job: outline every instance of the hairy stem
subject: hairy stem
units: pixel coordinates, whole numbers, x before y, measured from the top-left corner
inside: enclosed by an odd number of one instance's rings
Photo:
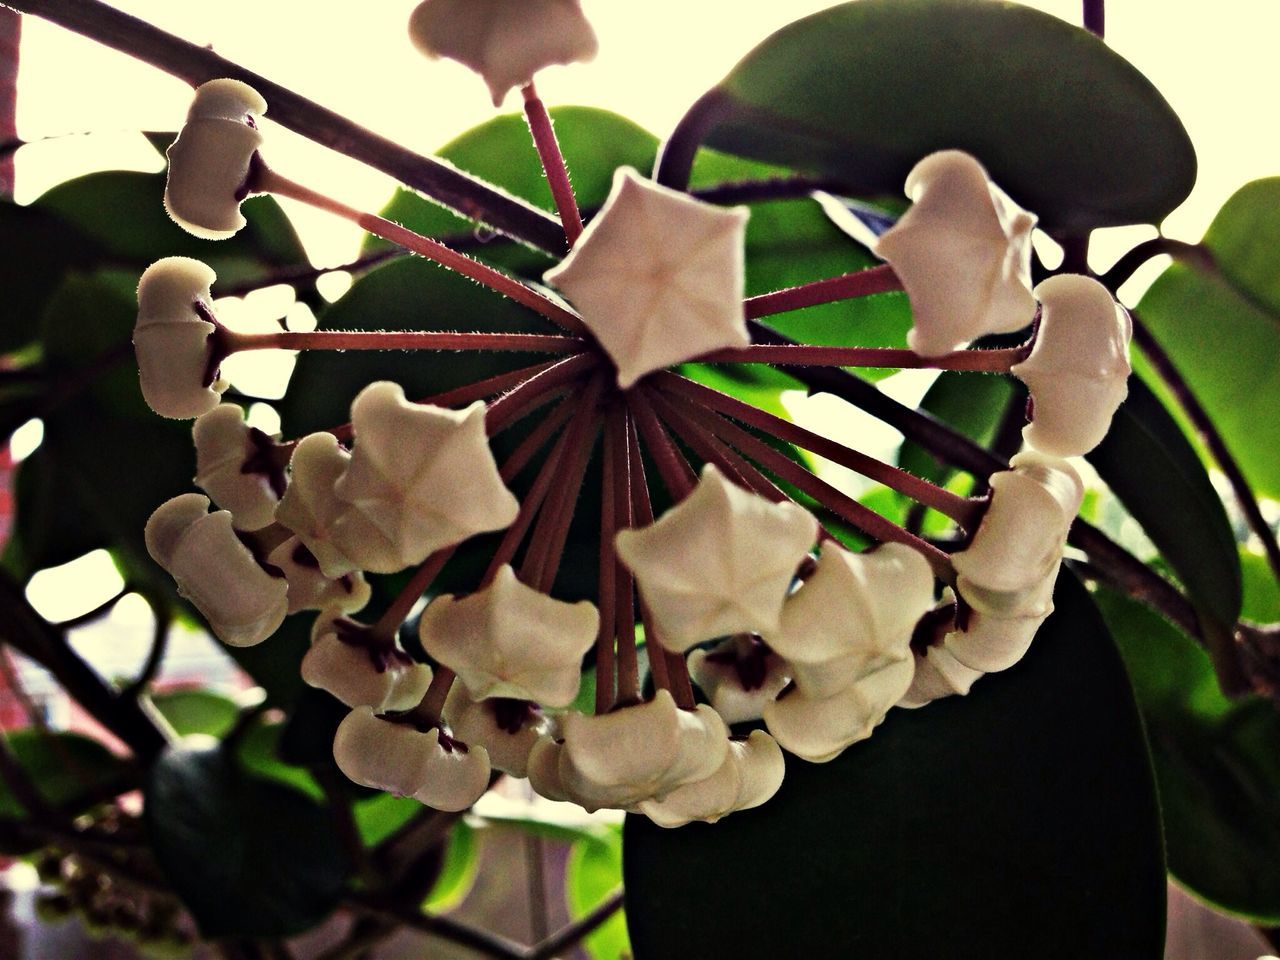
[[[901,282],[891,266],[885,264],[879,266],[747,298],[744,302],[745,315],[752,319],[817,305],[902,289]]]
[[[576,201],[563,155],[556,137],[551,119],[531,80],[522,90],[526,119],[564,229],[567,247],[572,248],[583,231],[583,223]]]

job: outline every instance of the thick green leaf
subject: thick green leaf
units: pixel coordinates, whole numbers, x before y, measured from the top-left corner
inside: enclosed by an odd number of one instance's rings
[[[255,279],[273,267],[304,265],[308,262],[297,236],[276,202],[270,197],[251,198],[241,207],[248,225],[233,238],[214,244],[189,235],[169,218],[162,204],[167,175],[113,171],[88,175],[59,185],[42,195],[33,206],[56,216],[80,232],[112,259],[109,265],[137,267],[137,274],[152,261],[168,256],[189,256],[209,262],[224,283]]]
[[[471,890],[479,870],[478,846],[476,836],[476,830],[464,821],[458,821],[451,830],[445,844],[445,852],[439,875],[423,905],[424,909],[431,912],[442,913],[457,907]]]
[[[128,764],[97,741],[79,734],[67,733],[46,734],[31,728],[5,732],[8,746],[43,798],[51,805],[71,814],[81,812],[87,804],[75,804],[75,800],[119,779],[128,770]],[[23,817],[28,813],[12,794],[4,781],[0,778],[0,816]]]
[[[1041,960],[1105,957],[1157,960],[1163,955],[1165,878],[1153,779],[1129,680],[1102,621],[1082,587],[1067,574],[1059,578],[1055,611],[1022,663],[1003,673],[982,678],[967,697],[940,701],[918,711],[895,710],[873,736],[823,766],[788,758],[786,778],[778,795],[757,810],[733,814],[716,825],[695,824],[666,832],[640,817],[628,817],[624,840],[629,929],[637,960],[849,956],[861,960],[1018,959],[1032,951]]]
[[[576,919],[588,913],[619,887],[622,881],[622,836],[615,830],[610,830],[599,835],[577,840],[570,850],[565,877],[566,895],[570,916]],[[583,940],[583,945],[593,960],[613,960],[630,955],[626,918],[621,910]]]
[[[1242,294],[1280,322],[1280,176],[1251,182],[1232,195],[1220,210],[1205,234],[1203,242],[1223,276]]]
[[[363,843],[370,848],[386,839],[416,815],[424,811],[423,805],[410,797],[399,797],[386,793],[380,793],[353,805],[353,815]]]
[[[615,168],[629,165],[648,175],[657,149],[657,138],[632,122],[609,111],[588,107],[564,106],[549,110],[580,207],[588,209],[602,205],[609,191]],[[457,137],[439,151],[439,157],[553,213],[556,208],[523,115],[512,114],[497,117]],[[383,215],[428,236],[465,235],[476,230],[475,225],[411,191],[398,189]],[[499,241],[479,254],[483,259],[535,277],[553,264],[547,255]],[[365,248],[373,250],[385,242],[369,236]]]
[[[157,859],[205,936],[278,937],[308,930],[328,915],[336,904],[349,871],[328,811],[302,794],[280,784],[247,774],[224,751],[173,749],[161,756],[147,776],[145,814]]]
[[[1148,608],[1119,594],[1103,591],[1097,598],[1127,665],[1146,724],[1160,794],[1170,872],[1185,886],[1220,908],[1269,925],[1280,923],[1280,753],[1280,719],[1273,706],[1257,696],[1231,702],[1220,692],[1207,654],[1194,642]]]
[[[990,442],[1014,390],[1013,382],[1007,377],[943,371],[922,399],[920,408],[984,446]],[[899,466],[936,484],[944,484],[957,472],[915,443],[904,441],[899,454]]]
[[[962,148],[979,157],[999,184],[1051,229],[1078,232],[1100,226],[1160,221],[1187,196],[1195,179],[1196,163],[1191,141],[1168,103],[1136,69],[1087,32],[1050,15],[1011,3],[970,0],[859,0],[807,17],[774,34],[749,53],[712,92],[724,104],[704,142],[715,148],[840,179],[859,193],[900,193],[908,169],[925,154],[943,148]]]
[[[293,788],[318,801],[324,801],[324,792],[306,768],[281,758],[281,742],[285,726],[283,723],[259,723],[251,728],[238,742],[236,751],[240,764],[252,774]]]
[[[234,700],[208,689],[185,689],[168,691],[154,695],[151,701],[179,735],[202,734],[220,738],[234,725],[239,715],[239,708]]]
[[[1228,632],[1240,614],[1242,594],[1238,549],[1226,513],[1197,454],[1167,411],[1140,379],[1130,380],[1129,395],[1116,414],[1106,439],[1086,457],[1160,550],[1163,557],[1187,589],[1199,612]]]

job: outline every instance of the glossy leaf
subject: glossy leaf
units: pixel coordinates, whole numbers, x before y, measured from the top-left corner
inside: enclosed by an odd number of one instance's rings
[[[1129,383],[1129,396],[1117,412],[1107,436],[1087,457],[1153,542],[1187,590],[1198,610],[1227,632],[1239,616],[1241,605],[1241,575],[1235,538],[1223,506],[1201,462],[1176,423],[1143,382],[1134,378]]]
[[[5,732],[7,746],[40,794],[48,804],[69,814],[79,813],[90,805],[79,798],[90,797],[100,788],[121,780],[130,766],[98,741],[79,734],[59,732],[47,734],[32,728]],[[29,813],[12,793],[6,783],[0,777],[0,816],[20,818]]]
[[[574,919],[580,918],[596,907],[619,887],[622,881],[622,837],[616,830],[609,830],[597,836],[578,840],[570,849],[565,876],[566,894],[570,915]],[[611,960],[630,955],[626,918],[621,909],[583,940],[582,945],[593,960]]]
[[[1163,942],[1165,877],[1153,780],[1131,687],[1104,625],[1083,588],[1066,574],[1059,578],[1055,611],[1024,659],[1012,669],[980,679],[968,697],[938,701],[918,711],[895,710],[873,736],[827,764],[812,765],[790,757],[780,794],[756,810],[733,814],[719,823],[664,830],[638,816],[628,817],[624,841],[629,926],[636,960],[850,956],[860,960],[1019,957],[1031,950],[1039,960],[1115,957],[1160,960]]]
[[[1280,923],[1280,759],[1274,745],[1280,741],[1280,719],[1273,706],[1257,696],[1230,702],[1219,690],[1210,661],[1201,647],[1148,608],[1119,594],[1104,590],[1097,598],[1127,665],[1145,721],[1160,793],[1170,873],[1182,884],[1217,907],[1269,925]]]
[[[152,702],[179,736],[202,734],[221,738],[235,723],[240,711],[234,700],[208,689],[179,689],[158,693],[152,696]]]
[[[1055,17],[1016,4],[965,0],[859,0],[804,18],[780,30],[751,51],[712,92],[722,108],[704,142],[719,149],[836,178],[859,194],[900,193],[908,170],[925,154],[943,148],[962,148],[976,155],[1014,199],[1039,215],[1048,229],[1078,232],[1100,226],[1160,221],[1188,195],[1196,175],[1195,154],[1183,126],[1159,92],[1131,65],[1090,34]]]
[[[145,813],[155,853],[172,886],[194,916],[203,936],[278,937],[307,930],[323,919],[335,906],[349,871],[328,811],[297,791],[246,773],[221,750],[171,750],[166,752],[151,769],[147,780]]]
[[[922,398],[920,409],[944,422],[961,433],[983,445],[990,443],[1003,413],[1014,391],[1014,382],[1007,377],[943,371]],[[904,441],[899,454],[899,466],[938,485],[944,484],[957,472],[915,443]]]
[[[1274,455],[1280,443],[1280,424],[1275,417],[1259,416],[1259,411],[1280,409],[1280,371],[1274,361],[1280,354],[1280,294],[1275,277],[1280,275],[1280,220],[1271,208],[1280,183],[1274,179],[1250,183],[1229,200],[1214,219],[1203,241],[1215,260],[1216,271],[1175,262],[1158,278],[1139,301],[1137,312],[1204,407],[1256,492],[1280,498],[1280,459]]]
[[[1280,176],[1250,182],[1231,196],[1218,213],[1205,234],[1203,242],[1221,273],[1236,290],[1280,321],[1280,239]]]

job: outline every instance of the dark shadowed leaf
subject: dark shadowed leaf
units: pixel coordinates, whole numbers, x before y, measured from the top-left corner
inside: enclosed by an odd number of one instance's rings
[[[349,871],[328,811],[293,789],[246,773],[222,751],[171,749],[158,760],[147,777],[145,813],[156,855],[175,890],[190,910],[205,937],[273,937],[290,935],[313,927],[333,910]]]
[[[920,408],[984,446],[990,442],[1014,389],[1013,382],[1007,377],[943,371],[922,399]],[[904,441],[899,456],[899,465],[910,472],[939,484],[945,484],[957,471],[937,459],[920,446],[910,441]]]
[[[1034,955],[1045,960],[1109,957],[1158,960],[1163,952],[1165,879],[1154,787],[1132,690],[1103,622],[1082,587],[1067,574],[1058,582],[1057,609],[1022,662],[1007,672],[982,678],[967,697],[937,702],[919,711],[895,710],[873,736],[827,764],[813,765],[789,757],[783,789],[762,808],[732,815],[715,825],[694,824],[667,832],[638,816],[627,817],[624,864],[631,938],[637,960],[848,956],[866,960],[990,960]]]
[[[1241,574],[1236,543],[1226,513],[1198,456],[1169,414],[1142,381],[1131,378],[1128,397],[1117,412],[1105,440],[1086,457],[1149,536],[1188,591],[1199,612],[1229,632],[1241,609]]]
[[[718,149],[834,177],[862,194],[900,193],[907,172],[925,153],[958,147],[977,155],[1000,185],[1051,229],[1073,231],[1126,223],[1160,221],[1187,196],[1195,179],[1196,161],[1189,138],[1167,101],[1139,72],[1092,35],[1057,18],[1016,4],[967,0],[859,0],[807,17],[780,30],[748,54],[713,91],[725,108],[704,142]]]
[[[119,780],[129,770],[129,764],[112,753],[98,741],[73,733],[45,733],[31,728],[5,732],[8,747],[46,802],[70,814],[79,813],[88,803],[77,803],[75,799],[92,795],[96,789]],[[13,795],[6,784],[0,779],[0,816],[23,817],[28,813]]]
[[[1280,761],[1274,745],[1280,741],[1280,719],[1273,706],[1257,696],[1231,702],[1220,692],[1208,656],[1201,647],[1148,608],[1124,596],[1104,590],[1097,598],[1127,665],[1145,721],[1160,793],[1170,873],[1182,884],[1220,908],[1269,925],[1280,923]]]

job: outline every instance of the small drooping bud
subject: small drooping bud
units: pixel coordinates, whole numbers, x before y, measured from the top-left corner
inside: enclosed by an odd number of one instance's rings
[[[231,237],[247,224],[238,207],[247,194],[253,159],[263,141],[257,120],[268,109],[265,100],[247,84],[232,79],[215,79],[199,86],[185,124],[168,151],[169,171],[164,200],[166,210],[179,226],[201,239],[219,240]]]
[[[196,450],[197,472],[194,480],[220,508],[230,511],[237,529],[251,531],[266,527],[274,521],[274,512],[286,485],[284,466],[273,456],[276,445],[269,436],[245,423],[244,410],[236,403],[223,403],[198,418],[193,427],[193,438]]]
[[[1102,284],[1086,276],[1063,274],[1044,281],[1034,290],[1043,307],[1032,351],[1026,360],[1012,367],[1010,372],[1027,384],[1032,400],[1032,421],[1024,430],[1024,439],[1033,449],[1058,457],[1082,455],[1096,447],[1105,436],[1115,412],[1127,395],[1127,379],[1131,371],[1128,353],[1132,330],[1131,318]]]
[[[133,337],[143,397],[152,410],[161,416],[177,419],[195,418],[214,409],[229,384],[219,379],[213,337],[218,328],[212,309],[211,285],[216,278],[214,271],[202,262],[186,257],[169,257],[151,264],[141,276],[137,291],[139,309]]]
[[[235,532],[229,511],[208,512],[209,498],[193,493],[178,496],[159,507],[148,521],[143,535],[150,556],[173,576],[180,592],[202,612],[214,633],[226,644],[239,647],[256,645],[272,635],[283,621],[288,609],[286,581],[263,568]]]
[[[588,61],[596,55],[597,43],[594,31],[582,14],[578,0],[425,0],[414,9],[408,27],[413,44],[424,54],[433,58],[446,57],[462,63],[483,76],[497,108],[511,88],[530,83],[535,73],[549,65]]]

